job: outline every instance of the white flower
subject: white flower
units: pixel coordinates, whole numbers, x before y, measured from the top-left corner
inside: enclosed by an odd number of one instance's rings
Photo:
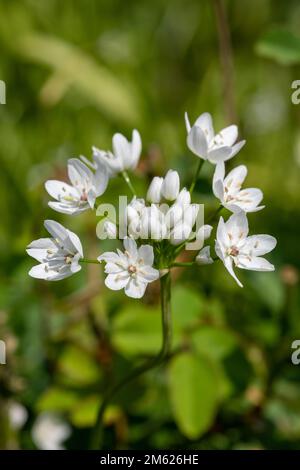
[[[10,402],[8,405],[8,415],[9,419],[12,429],[17,430],[21,429],[24,425],[28,418],[28,413],[25,407],[21,404],[17,402]]]
[[[142,212],[140,223],[140,237],[143,239],[161,240],[166,238],[167,232],[167,227],[165,221],[165,217],[163,213],[153,204],[149,207],[145,207]]]
[[[140,298],[144,295],[147,284],[154,281],[159,278],[159,271],[153,268],[154,257],[153,248],[149,245],[143,245],[139,248],[134,240],[130,238],[124,238],[124,245],[125,251],[124,253],[118,250],[118,253],[111,252],[107,252],[101,255],[98,259],[101,263],[102,259],[106,262],[105,271],[108,275],[105,280],[105,283],[108,288],[115,290],[125,289],[125,294],[130,297],[135,298]]]
[[[103,225],[104,232],[107,236],[108,238],[112,239],[116,239],[117,237],[117,228],[116,224],[108,220],[106,220]]]
[[[211,225],[205,224],[199,228],[196,234],[196,238],[198,241],[200,246],[199,247],[200,249],[202,245],[203,246],[205,239],[206,241],[209,237],[210,238],[213,228]]]
[[[155,176],[152,180],[148,189],[147,195],[146,197],[147,201],[151,202],[152,203],[160,203],[161,199],[161,190],[164,179],[163,177],[159,177]]]
[[[216,167],[213,179],[213,190],[214,194],[220,201],[223,206],[232,212],[237,212],[241,210],[245,212],[255,212],[264,208],[266,206],[259,206],[259,204],[263,198],[263,194],[261,190],[257,188],[240,189],[247,175],[247,168],[243,164],[235,168],[225,177],[225,166],[223,162],[216,164]]]
[[[187,205],[191,203],[191,196],[189,191],[185,188],[183,188],[178,195],[176,199],[176,201],[178,204]]]
[[[35,278],[53,281],[60,280],[80,271],[81,267],[78,260],[83,257],[83,252],[80,240],[76,234],[70,231],[55,221],[49,220],[45,220],[44,225],[53,238],[43,238],[33,241],[26,250],[28,254],[41,263],[35,266],[29,271],[29,275]]]
[[[162,184],[161,190],[161,194],[166,200],[173,201],[176,199],[179,193],[180,185],[180,180],[177,171],[169,170],[166,175]]]
[[[63,442],[68,439],[71,434],[71,429],[69,425],[63,421],[57,415],[50,413],[44,412],[38,416],[34,424],[32,431],[32,437],[35,444],[38,449],[45,450],[64,450]]]
[[[128,141],[122,134],[118,133],[114,134],[112,141],[113,152],[104,151],[93,147],[93,156],[96,166],[99,164],[104,164],[107,168],[110,176],[113,176],[118,173],[128,169],[134,170],[138,163],[141,154],[142,144],[140,135],[137,130],[133,130],[132,135],[132,142]]]
[[[187,145],[191,151],[199,157],[212,163],[215,164],[221,161],[225,161],[236,155],[246,142],[244,140],[235,144],[238,136],[238,129],[236,125],[232,125],[225,128],[217,134],[215,136],[211,115],[208,113],[204,113],[200,115],[192,127],[191,127],[187,113],[185,113],[185,117],[187,132]]]
[[[276,268],[261,256],[273,250],[277,243],[275,238],[269,235],[258,235],[248,236],[248,223],[246,215],[243,211],[230,216],[226,224],[221,216],[217,230],[217,239],[215,245],[216,253],[223,262],[227,270],[235,279],[239,286],[243,287],[241,283],[236,276],[233,269],[234,266],[244,269],[259,271],[272,271]]]
[[[206,265],[211,264],[214,262],[210,255],[210,248],[211,247],[207,246],[203,248],[202,248],[196,257],[196,263],[200,265]]]
[[[61,181],[53,180],[49,180],[45,183],[45,187],[50,196],[57,200],[56,202],[50,202],[48,203],[51,208],[62,213],[75,215],[94,207],[95,201],[97,197],[103,194],[106,189],[108,182],[108,178],[107,169],[103,166],[98,166],[95,173],[82,162],[78,159],[68,159],[68,174],[71,185]]]

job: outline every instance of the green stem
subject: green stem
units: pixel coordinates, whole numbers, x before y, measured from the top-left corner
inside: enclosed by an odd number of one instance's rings
[[[213,222],[214,220],[217,216],[224,208],[221,204],[216,211],[210,216],[206,222],[209,223]]]
[[[192,182],[189,190],[192,195],[192,193],[196,184],[198,180],[199,175],[205,160],[201,159],[200,158],[197,169]]]
[[[95,264],[100,264],[98,260],[96,259],[89,259],[84,258],[80,259],[81,264],[82,263]]]
[[[129,176],[126,170],[123,170],[121,174],[133,195],[134,196],[136,196],[136,193],[134,188],[132,184]]]
[[[171,264],[171,267],[187,267],[194,266],[195,264],[194,260],[193,262],[175,262]]]
[[[140,366],[134,369],[129,375],[124,377],[121,381],[111,387],[104,396],[102,403],[99,409],[95,426],[92,434],[91,449],[98,450],[102,443],[103,431],[103,415],[108,405],[112,399],[122,388],[148,371],[161,364],[169,355],[171,347],[171,337],[172,333],[171,328],[171,307],[170,303],[171,295],[171,277],[169,271],[167,274],[160,279],[161,287],[161,301],[162,323],[162,334],[163,336],[161,349],[157,356],[156,356]]]

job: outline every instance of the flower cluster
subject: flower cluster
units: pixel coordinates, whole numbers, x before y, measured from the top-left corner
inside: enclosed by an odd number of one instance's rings
[[[191,127],[186,114],[187,142],[188,148],[200,159],[197,173],[190,189],[180,187],[180,178],[177,171],[169,170],[164,177],[155,176],[150,183],[145,199],[137,197],[127,171],[135,169],[140,158],[142,145],[140,135],[137,130],[133,130],[131,142],[118,133],[113,136],[111,152],[93,148],[93,162],[84,157],[70,159],[68,163],[68,176],[71,184],[54,180],[47,181],[45,186],[48,193],[55,201],[48,202],[51,208],[65,214],[75,215],[94,208],[97,198],[103,195],[110,179],[118,174],[122,175],[134,196],[125,209],[126,234],[121,236],[124,232],[116,222],[106,219],[103,225],[107,237],[114,239],[123,239],[124,251],[102,253],[95,262],[105,262],[106,286],[113,290],[123,289],[128,297],[139,298],[143,296],[148,284],[156,280],[172,267],[185,264],[175,262],[184,249],[197,249],[198,253],[188,265],[208,265],[219,259],[238,284],[242,286],[234,271],[234,267],[260,271],[271,271],[275,268],[262,256],[275,248],[276,239],[268,235],[248,235],[247,213],[258,211],[264,208],[261,204],[264,194],[257,188],[241,189],[248,171],[242,164],[225,175],[225,162],[235,156],[246,142],[237,142],[238,126],[232,125],[215,134],[210,113],[203,113]],[[81,269],[81,263],[92,261],[84,259],[81,243],[77,236],[56,222],[47,220],[44,225],[53,238],[42,238],[31,243],[27,249],[28,254],[41,263],[32,268],[28,274],[39,279],[58,280],[70,276]],[[216,258],[211,255],[211,245],[204,246],[204,241],[210,239],[213,227],[204,223],[201,205],[192,203],[192,192],[204,159],[215,165],[212,187],[213,193],[220,203],[217,213],[224,208],[233,213],[225,223],[221,216],[217,224],[215,247]],[[198,243],[189,248],[194,241]]]

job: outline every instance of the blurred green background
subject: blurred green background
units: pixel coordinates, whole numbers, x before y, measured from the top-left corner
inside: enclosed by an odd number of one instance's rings
[[[185,145],[184,111],[188,111],[192,121],[205,110],[213,114],[216,130],[231,123],[233,115],[247,144],[230,165],[245,163],[249,169],[247,184],[264,190],[266,210],[249,216],[251,233],[272,233],[278,240],[278,246],[270,258],[277,267],[276,273],[238,273],[246,288],[240,289],[221,264],[174,273],[173,302],[174,346],[185,345],[187,352],[175,356],[164,366],[147,374],[117,396],[105,415],[105,448],[155,449],[160,448],[229,449],[300,449],[300,367],[291,363],[291,342],[300,337],[299,269],[300,187],[300,105],[291,104],[292,81],[300,78],[300,6],[298,0],[232,0],[224,3],[232,41],[232,58],[226,49],[226,28],[218,0],[110,0],[0,0],[0,79],[6,82],[6,105],[0,105],[0,247],[0,337],[7,345],[7,365],[0,365],[0,448],[37,448],[33,430],[40,416],[56,416],[70,427],[71,433],[64,444],[67,449],[86,448],[103,391],[113,381],[123,376],[141,359],[158,351],[161,339],[158,286],[153,284],[141,302],[128,299],[122,292],[111,292],[103,286],[102,268],[93,265],[71,278],[58,283],[37,282],[26,274],[35,261],[26,256],[25,247],[30,241],[45,235],[43,219],[57,219],[81,237],[86,257],[94,257],[116,244],[98,241],[95,235],[95,215],[89,212],[74,218],[55,213],[47,207],[48,198],[43,185],[48,178],[64,179],[67,159],[82,154],[91,156],[91,145],[111,149],[111,136],[118,130],[129,137],[135,126],[143,137],[143,155],[133,182],[142,196],[153,174],[163,174],[170,167],[181,171],[183,185],[189,183],[198,162]],[[195,200],[205,203],[208,215],[218,204],[211,194],[212,166],[206,165],[196,188]],[[111,181],[103,202],[116,202],[118,195],[128,191],[118,177]],[[232,96],[226,78],[233,59]],[[22,405],[21,419],[11,419],[18,405]]]

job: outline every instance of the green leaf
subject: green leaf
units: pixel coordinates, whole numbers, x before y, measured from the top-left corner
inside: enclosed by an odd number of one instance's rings
[[[237,346],[238,342],[233,332],[229,330],[213,327],[215,326],[203,326],[194,332],[192,336],[192,341],[193,345],[198,352],[207,355],[213,359],[220,360],[229,355]]]
[[[74,346],[67,346],[59,360],[59,371],[61,374],[61,378],[64,382],[73,386],[79,386],[90,385],[95,383],[99,381],[100,377],[100,372],[98,364],[83,350]]]
[[[160,308],[155,308],[147,307],[141,304],[127,307],[114,317],[112,325],[112,341],[117,350],[126,355],[143,354],[156,354],[160,349],[162,341],[162,332]]]
[[[177,327],[185,327],[192,324],[198,317],[199,319],[203,310],[203,301],[198,293],[191,289],[183,286],[177,286],[173,288],[172,297],[172,315],[173,321]]]
[[[74,406],[74,404],[78,402],[79,398],[77,394],[71,391],[66,390],[58,387],[52,387],[45,391],[40,398],[37,404],[37,409],[39,412],[48,410],[55,411],[63,412],[68,411]]]
[[[100,404],[100,400],[98,396],[90,396],[85,399],[81,400],[79,405],[74,408],[71,415],[71,420],[74,425],[78,427],[90,427],[94,425],[96,420],[97,414]]]
[[[300,63],[300,37],[296,36],[291,32],[284,30],[271,30],[266,33],[259,41],[256,45],[256,52],[260,55],[267,58],[272,59],[284,65],[290,65]]]
[[[73,85],[83,94],[96,106],[116,119],[128,122],[135,122],[138,118],[138,108],[137,99],[134,95],[133,90],[129,89],[119,77],[115,75],[102,65],[99,64],[92,58],[75,46],[57,38],[36,33],[26,33],[16,38],[15,47],[18,54],[30,60],[45,64],[53,69],[54,74],[51,80],[47,84],[46,89],[44,88],[43,93],[48,92],[50,101],[53,100],[53,95],[60,98],[69,87],[69,85]]]
[[[209,429],[213,422],[217,408],[218,402],[218,396],[217,377],[209,361],[205,358],[200,356],[196,356],[189,353],[185,353],[174,357],[169,365],[169,391],[175,420],[181,432],[187,437],[191,439],[198,438]]]

